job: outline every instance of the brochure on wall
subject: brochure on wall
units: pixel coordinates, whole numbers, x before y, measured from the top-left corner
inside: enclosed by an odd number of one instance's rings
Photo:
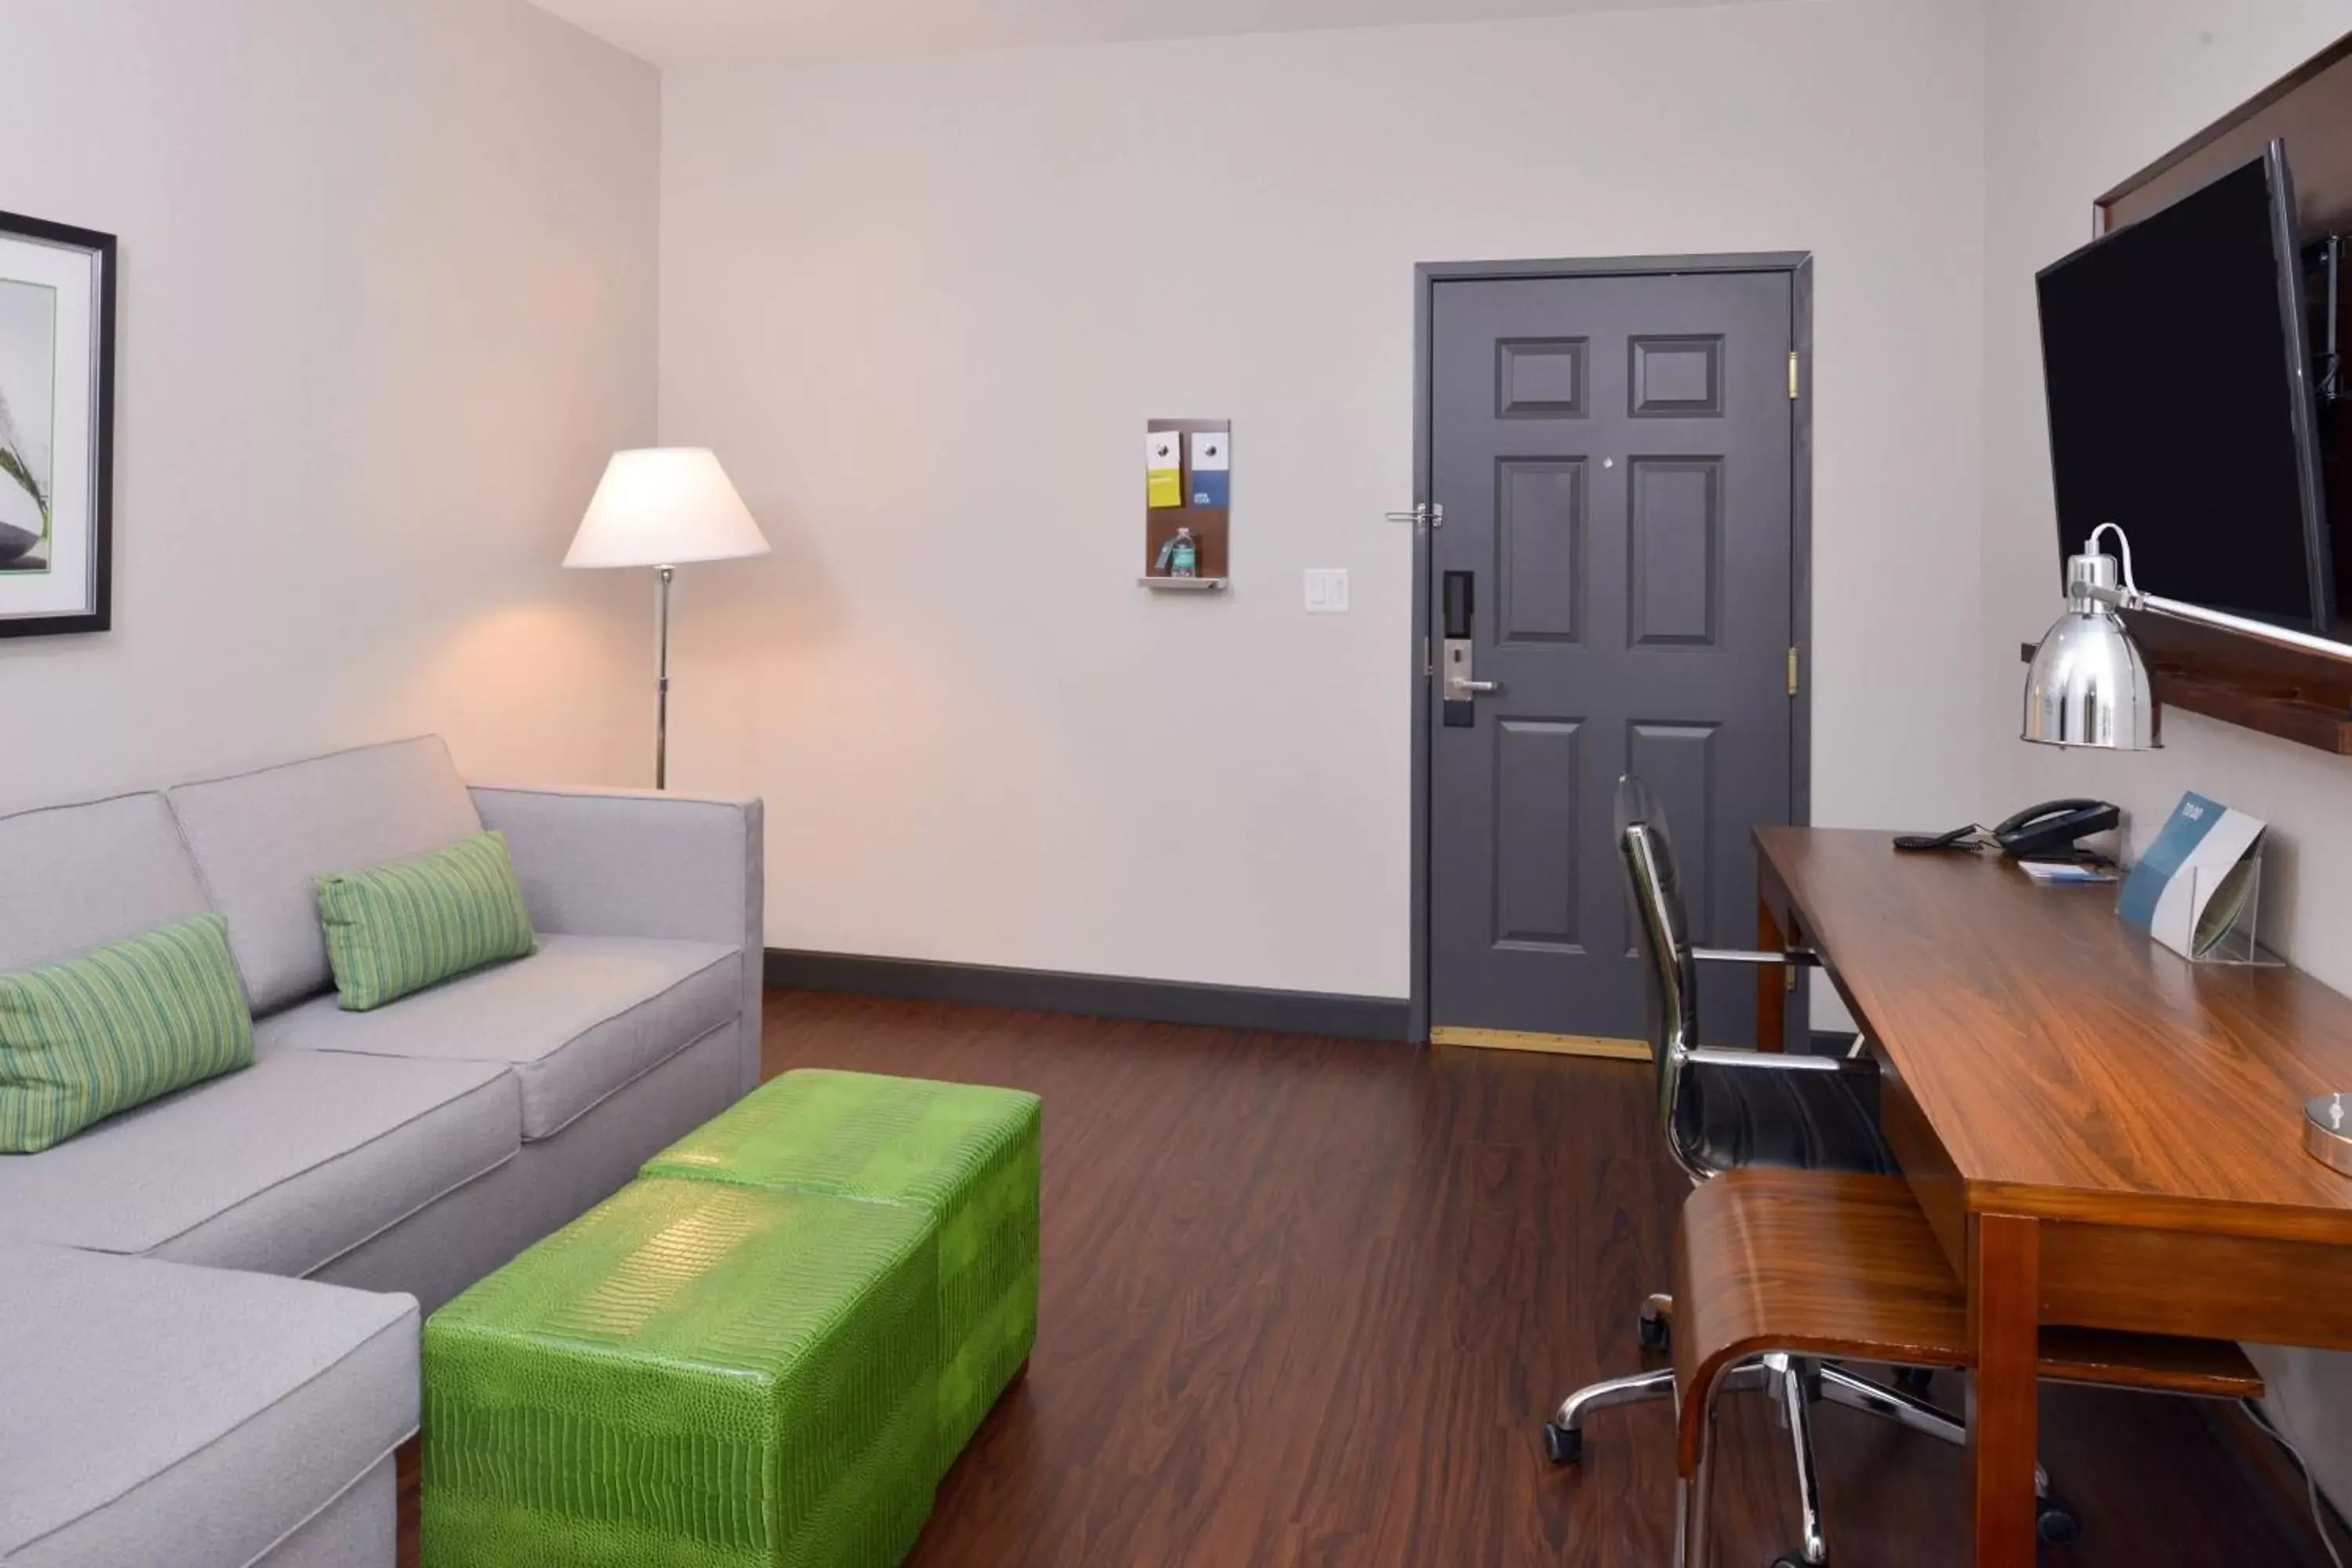
[[[1224,507],[1230,505],[1230,431],[1193,431],[1190,440],[1190,504],[1195,507]]]
[[[2117,915],[2173,950],[2191,958],[2204,957],[2234,925],[2255,882],[2255,868],[2264,822],[2192,792],[2184,795],[2168,821],[2126,879],[2118,900]]]
[[[1147,437],[1146,448],[1149,509],[1181,508],[1184,503],[1181,475],[1181,437],[1173,432],[1150,432]]]

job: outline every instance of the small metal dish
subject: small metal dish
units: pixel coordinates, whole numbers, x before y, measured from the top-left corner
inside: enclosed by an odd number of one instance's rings
[[[2339,1172],[2352,1176],[2352,1104],[2347,1104],[2345,1094],[2329,1094],[2311,1100],[2306,1106],[2304,1142],[2307,1152]]]

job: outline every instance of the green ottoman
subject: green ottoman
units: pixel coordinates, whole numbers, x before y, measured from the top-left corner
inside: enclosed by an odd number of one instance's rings
[[[930,1509],[935,1484],[938,1280],[929,1217],[911,1208],[698,1182],[646,1179],[531,1249],[433,1315],[424,1332],[425,1429],[422,1542],[425,1568],[555,1564],[625,1568],[887,1568],[909,1551]]]
[[[790,1072],[763,1087],[646,1164],[646,1173],[909,1205],[938,1221],[940,1352],[939,1474],[943,1475],[1031,1353],[1036,1335],[1039,1252],[1039,1099],[1023,1091],[811,1068]]]

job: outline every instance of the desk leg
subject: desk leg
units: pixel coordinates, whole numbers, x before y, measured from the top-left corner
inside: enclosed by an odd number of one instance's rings
[[[1786,971],[1778,965],[1759,965],[1755,973],[1758,990],[1758,1049],[1769,1052],[1782,1052],[1786,1044],[1786,1006],[1789,989]],[[1758,950],[1767,952],[1785,952],[1788,945],[1769,902],[1760,898],[1758,906]]]
[[[1969,1454],[1972,1475],[1972,1517],[1978,1568],[2032,1568],[2036,1560],[2035,1468],[2038,1457],[2038,1383],[2039,1233],[2032,1218],[1988,1214],[1969,1217],[1969,1324],[1977,1356],[1969,1400]]]

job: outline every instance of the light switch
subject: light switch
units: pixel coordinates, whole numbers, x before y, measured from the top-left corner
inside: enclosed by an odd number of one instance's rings
[[[1307,569],[1305,574],[1305,606],[1308,613],[1344,614],[1349,610],[1349,572],[1345,569]]]

